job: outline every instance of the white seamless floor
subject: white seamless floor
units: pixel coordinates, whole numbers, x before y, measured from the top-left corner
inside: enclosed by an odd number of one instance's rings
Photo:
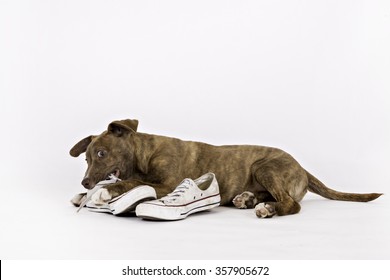
[[[1,217],[2,225],[0,243],[0,259],[7,259],[277,259],[390,259],[389,197],[384,196],[374,202],[366,203],[341,202],[327,200],[313,194],[308,194],[303,201],[301,213],[297,215],[261,220],[256,218],[252,210],[242,210],[225,207],[219,207],[210,211],[189,216],[186,220],[174,222],[161,222],[145,221],[135,217],[116,217],[109,214],[94,213],[84,210],[77,214],[76,209],[68,203],[64,193],[57,192],[55,197],[48,197],[37,192],[23,196],[15,191],[7,194],[11,197],[18,197],[17,203],[13,200],[7,200],[2,205]]]

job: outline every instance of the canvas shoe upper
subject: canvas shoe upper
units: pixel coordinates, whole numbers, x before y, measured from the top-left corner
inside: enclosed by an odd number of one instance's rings
[[[111,174],[108,179],[101,181],[96,184],[94,188],[88,191],[85,198],[81,203],[77,211],[78,212],[90,202],[92,195],[98,191],[101,188],[107,185],[115,183],[119,181],[121,181],[121,179],[120,179],[113,174]]]
[[[97,205],[90,201],[85,205],[89,210],[95,212],[99,212],[110,213],[114,215],[119,215],[127,213],[133,212],[138,204],[148,200],[156,199],[156,193],[155,189],[150,186],[145,185],[141,185],[136,187],[125,193],[111,200],[107,203],[102,205]]]
[[[123,194],[117,197],[104,204],[100,205],[96,205],[91,201],[91,197],[101,188],[108,185],[122,180],[113,175],[109,175],[109,179],[99,182],[93,189],[88,191],[85,199],[79,207],[78,211],[85,206],[89,210],[95,212],[103,212],[118,215],[134,211],[137,204],[147,200],[152,200],[157,198],[156,194],[155,189],[150,186],[144,185],[138,186]]]
[[[186,218],[189,215],[197,212],[207,210],[219,206],[221,200],[218,183],[213,173],[207,173],[195,180],[187,178],[182,181],[175,189],[174,191],[166,196],[159,199],[146,202],[139,204],[136,208],[136,215],[146,219],[171,220],[178,220]]]

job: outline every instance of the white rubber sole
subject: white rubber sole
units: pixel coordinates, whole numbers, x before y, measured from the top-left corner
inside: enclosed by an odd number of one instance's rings
[[[154,220],[167,220],[169,221],[185,219],[185,218],[194,213],[200,212],[214,208],[220,205],[221,198],[219,194],[214,195],[205,199],[192,202],[185,205],[167,205],[155,204],[154,201],[146,202],[139,204],[136,208],[136,215],[141,218],[145,219]]]
[[[89,202],[87,205],[88,210],[93,212],[110,213],[114,215],[118,215],[126,213],[133,212],[138,204],[150,200],[156,199],[156,194],[155,189],[146,185],[142,185],[144,186],[139,186],[115,198],[106,204],[102,205],[95,205]]]

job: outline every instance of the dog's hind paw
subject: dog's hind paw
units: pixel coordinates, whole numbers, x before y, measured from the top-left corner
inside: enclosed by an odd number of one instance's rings
[[[92,203],[93,203],[96,205],[101,205],[105,204],[112,199],[112,196],[106,188],[101,188],[94,193],[91,198]]]
[[[241,194],[236,196],[232,201],[235,206],[236,207],[240,209],[253,208],[257,201],[257,200],[253,193],[249,192],[250,191],[246,191]]]
[[[264,203],[258,203],[260,204],[256,205],[255,210],[256,216],[260,218],[269,218],[273,217],[276,213],[275,208],[273,205]]]

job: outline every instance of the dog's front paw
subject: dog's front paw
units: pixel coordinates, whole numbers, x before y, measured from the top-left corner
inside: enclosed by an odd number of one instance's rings
[[[78,207],[85,201],[86,197],[86,193],[80,193],[76,195],[75,195],[70,202],[75,206]]]
[[[246,191],[241,194],[236,196],[232,201],[235,206],[236,207],[240,209],[253,208],[257,201],[257,200],[254,195],[254,194],[248,191]]]
[[[112,196],[109,191],[105,188],[101,188],[94,193],[91,198],[92,203],[93,203],[96,205],[101,205],[105,204],[112,199]]]
[[[232,201],[236,208],[243,209],[247,208],[246,204],[245,206],[245,201],[241,195],[237,195],[233,200],[234,201]]]
[[[260,204],[256,205],[255,210],[256,216],[260,218],[269,218],[273,217],[276,213],[275,208],[273,205],[264,203],[258,203]]]

